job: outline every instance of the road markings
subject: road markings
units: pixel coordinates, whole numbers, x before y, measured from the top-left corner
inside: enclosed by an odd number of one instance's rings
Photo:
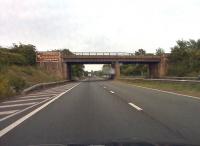
[[[56,94],[52,95],[54,94],[48,95],[44,94],[46,95],[31,95],[20,97],[18,97],[23,99],[26,98],[31,98],[44,97],[54,96],[58,94]]]
[[[3,102],[4,103],[14,103],[19,102],[30,101],[39,100],[48,99],[45,97],[46,98],[42,97],[44,98],[39,98],[27,99],[19,100],[15,100]]]
[[[181,94],[169,91],[166,91],[152,88],[135,85],[131,84],[130,85],[137,87],[146,89],[151,90],[157,91],[170,94],[174,94],[175,95],[188,97],[200,100],[200,97],[193,96]]]
[[[110,93],[114,94],[115,92],[114,91],[110,91]]]
[[[103,88],[106,89],[105,85]]]
[[[5,105],[1,105],[0,108],[14,107],[20,106],[24,106],[36,104],[38,102],[33,102],[29,103],[17,104]]]
[[[127,103],[139,111],[143,110],[143,109],[136,105],[130,102],[131,103]]]
[[[25,111],[27,111],[27,110],[32,108],[47,101],[52,98],[54,97],[48,97],[50,98],[46,98],[46,100],[39,102],[38,103],[28,107],[22,110],[19,110],[19,111],[5,117],[0,119],[0,123],[1,122],[7,119],[19,114]]]
[[[9,111],[4,111],[0,112],[0,115],[7,115],[17,112],[19,110],[11,110]]]
[[[75,85],[69,89],[62,93],[57,96],[51,100],[47,102],[33,111],[21,118],[16,121],[0,131],[0,137],[1,137],[7,133],[8,132],[15,128],[15,127],[19,125],[27,119],[29,118],[44,108],[59,98],[63,95],[71,90],[77,86],[81,84],[79,83]]]
[[[48,96],[53,95],[58,95],[55,93],[39,93],[37,94],[30,94],[30,96],[46,96],[44,95]]]

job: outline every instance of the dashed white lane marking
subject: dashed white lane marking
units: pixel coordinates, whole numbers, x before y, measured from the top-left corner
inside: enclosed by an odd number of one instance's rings
[[[59,98],[63,95],[71,90],[80,84],[81,83],[79,83],[75,85],[69,89],[62,93],[57,96],[51,100],[47,102],[33,111],[21,118],[16,121],[0,131],[0,137],[1,137],[7,133],[8,132],[15,128],[15,127],[19,125],[27,119],[29,118],[44,108]]]
[[[14,103],[19,102],[30,101],[39,100],[48,99],[45,97],[46,98],[42,97],[44,98],[39,98],[27,99],[19,100],[15,100],[3,102],[4,103]]]
[[[106,89],[105,85],[103,88]]]
[[[13,107],[24,106],[36,104],[38,102],[33,102],[29,103],[17,104],[5,105],[1,105],[0,108],[4,108]]]
[[[114,94],[115,92],[114,91],[110,91],[110,93]]]
[[[19,110],[12,110],[8,111],[4,111],[0,112],[0,115],[6,115],[14,113],[18,111]]]
[[[143,110],[143,109],[134,104],[130,102],[131,103],[127,103],[139,111]]]

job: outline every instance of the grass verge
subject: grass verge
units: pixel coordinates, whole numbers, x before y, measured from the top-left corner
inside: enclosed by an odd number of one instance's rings
[[[19,94],[23,89],[38,83],[47,82],[61,81],[62,80],[61,77],[59,77],[53,74],[51,74],[44,70],[38,67],[34,66],[19,66],[13,65],[11,66],[7,66],[3,68],[0,72],[0,100],[5,98],[8,97]]]
[[[140,86],[147,87],[151,88],[158,89],[166,91],[169,91],[182,94],[194,96],[200,97],[200,83],[196,83],[182,82],[172,82],[156,81],[150,81],[139,79],[119,79],[119,81],[124,82],[135,85]]]

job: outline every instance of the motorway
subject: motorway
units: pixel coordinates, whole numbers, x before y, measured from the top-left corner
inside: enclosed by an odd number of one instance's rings
[[[100,144],[109,142],[130,141],[140,141],[152,143],[163,143],[200,144],[200,98],[173,94],[139,87],[116,81],[107,81],[96,79],[90,79],[80,82],[74,82],[61,86],[35,92],[25,96],[19,97],[0,103],[0,146],[26,146],[42,144],[82,144],[86,143],[95,144]]]

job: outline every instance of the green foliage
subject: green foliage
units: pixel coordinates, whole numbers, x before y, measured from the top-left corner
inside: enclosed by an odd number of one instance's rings
[[[32,44],[25,45],[20,43],[19,45],[14,44],[12,49],[10,51],[14,53],[21,54],[25,59],[25,65],[34,65],[36,62],[36,50],[35,46],[31,45]]]
[[[82,64],[76,64],[72,65],[72,69],[71,67],[72,71],[72,77],[82,77],[84,74],[84,65]],[[72,55],[73,53],[68,49],[62,49],[61,52],[63,55]]]
[[[200,39],[196,41],[194,40],[184,41],[186,40],[179,40],[177,41],[177,45],[172,48],[171,49],[171,53],[169,57],[169,75],[180,76],[185,76],[190,74],[193,75],[198,75],[200,72]]]
[[[121,67],[121,74],[125,76],[145,76],[147,75],[147,71],[148,71],[147,65],[143,64],[123,64]],[[154,55],[151,53],[145,53],[147,52],[143,49],[137,49],[139,50],[135,51],[135,55],[137,56],[144,55]]]
[[[142,64],[125,64],[121,66],[121,74],[125,76],[146,76],[147,74],[147,69],[148,71],[147,66],[148,65]]]
[[[16,94],[25,88],[32,85],[43,82],[50,82],[57,81],[61,80],[61,78],[53,74],[50,74],[44,70],[38,67],[32,66],[20,66],[13,65],[5,67],[1,72],[0,70],[0,98],[2,98],[14,95]]]
[[[13,65],[34,65],[36,62],[36,51],[35,46],[29,44],[29,45],[20,44],[18,45],[14,44],[10,49],[8,48],[0,48],[0,68],[1,70],[4,66]]]
[[[72,55],[73,53],[68,49],[62,49],[61,51],[63,55]]]
[[[141,55],[145,55],[146,53],[147,52],[143,49],[138,49],[138,51],[135,51],[135,54],[136,56]]]
[[[9,77],[9,83],[10,87],[14,89],[17,93],[21,91],[26,85],[26,83],[24,79],[15,75],[13,75]]]
[[[72,65],[72,77],[79,77],[83,76],[84,72],[84,65],[82,64],[76,64]]]
[[[164,49],[160,48],[159,48],[157,49],[156,50],[156,55],[161,55],[165,53]]]

